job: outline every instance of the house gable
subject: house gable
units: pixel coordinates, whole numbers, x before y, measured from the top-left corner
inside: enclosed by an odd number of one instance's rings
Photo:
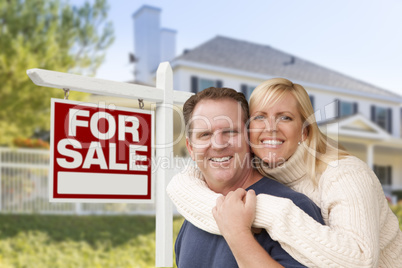
[[[326,127],[326,132],[330,135],[336,135],[354,137],[371,139],[378,140],[386,140],[391,138],[390,134],[376,124],[372,122],[362,115],[360,114],[356,114],[351,116],[340,118],[333,120],[324,122],[320,122],[319,125],[321,128]]]

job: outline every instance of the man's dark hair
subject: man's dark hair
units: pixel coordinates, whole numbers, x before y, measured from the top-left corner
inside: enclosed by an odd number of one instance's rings
[[[186,128],[186,130],[190,130],[190,126],[187,125],[191,122],[193,111],[195,107],[200,101],[205,100],[214,100],[227,99],[231,99],[237,102],[241,105],[243,112],[243,120],[246,125],[249,118],[249,108],[247,100],[244,95],[244,94],[233,89],[229,88],[223,88],[209,87],[199,92],[192,96],[184,103],[183,108],[183,112]]]

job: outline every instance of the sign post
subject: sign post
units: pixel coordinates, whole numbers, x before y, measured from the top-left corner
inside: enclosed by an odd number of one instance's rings
[[[165,261],[173,264],[173,251],[172,247],[173,241],[173,235],[171,235],[173,229],[172,212],[172,207],[171,202],[166,193],[166,188],[168,183],[173,176],[171,166],[173,165],[168,165],[168,168],[163,168],[159,165],[156,172],[156,216],[156,237],[163,238],[164,240],[160,241],[159,248],[156,246],[156,267],[162,266]],[[162,159],[167,156],[170,157],[173,155],[173,128],[168,126],[173,126],[173,76],[171,66],[160,66],[157,71],[157,87],[164,89],[163,102],[156,107],[156,117],[158,129],[161,133],[156,138],[156,159]],[[169,177],[169,181],[165,179]]]
[[[27,70],[27,74],[35,85],[63,89],[67,88],[71,90],[117,97],[135,99],[142,99],[145,101],[154,102],[156,106],[155,131],[155,154],[157,158],[164,158],[168,159],[172,158],[173,142],[173,103],[182,104],[192,95],[192,93],[177,91],[173,90],[173,75],[172,70],[168,62],[164,62],[158,65],[156,87],[152,87],[106,80],[40,69],[31,69]],[[171,169],[166,169],[158,167],[156,173],[155,193],[156,221],[156,267],[173,267],[173,232],[172,223],[173,219],[172,210],[172,205],[166,194],[166,186],[169,182],[173,174]],[[111,148],[109,140],[109,153]]]

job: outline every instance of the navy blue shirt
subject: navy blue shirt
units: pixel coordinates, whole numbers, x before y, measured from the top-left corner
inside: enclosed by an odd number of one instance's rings
[[[179,268],[213,268],[238,267],[235,259],[230,249],[223,236],[215,235],[202,230],[185,220],[178,235],[175,246],[176,258],[176,263]],[[267,177],[263,178],[248,188],[247,190],[252,189],[258,194],[269,194],[275,196],[282,197],[290,199],[310,216],[322,224],[324,224],[319,207],[306,196],[293,190],[286,186]],[[259,234],[255,234],[255,238],[259,243],[270,255],[275,260],[285,267],[305,267],[292,258],[280,245],[277,241],[274,241],[264,229]]]

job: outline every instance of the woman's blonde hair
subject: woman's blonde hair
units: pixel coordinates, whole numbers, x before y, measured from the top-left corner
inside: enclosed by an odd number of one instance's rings
[[[298,108],[303,125],[300,135],[305,131],[306,135],[306,139],[300,146],[306,146],[306,152],[305,159],[309,176],[317,185],[321,173],[326,169],[329,162],[341,159],[350,154],[339,147],[337,143],[322,133],[317,124],[310,98],[306,90],[300,84],[295,84],[288,80],[283,78],[274,78],[265,81],[255,88],[250,97],[249,106],[250,104],[250,111],[257,109],[260,107],[269,107],[280,101],[287,93],[292,94],[296,99],[298,103]],[[260,172],[263,170],[260,165],[261,165],[262,161],[256,161],[257,167]],[[270,174],[262,174],[266,176]]]

